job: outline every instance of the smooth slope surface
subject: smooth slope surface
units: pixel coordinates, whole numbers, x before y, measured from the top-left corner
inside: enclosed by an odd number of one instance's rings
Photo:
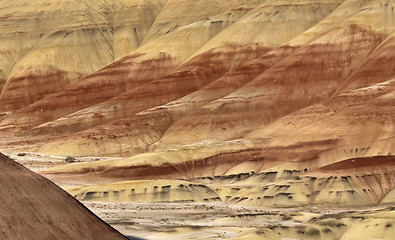
[[[45,97],[6,116],[0,123],[0,131],[5,137],[1,140],[1,146],[14,153],[26,151],[65,156],[116,156],[120,158],[63,165],[43,172],[54,179],[71,178],[105,179],[109,181],[132,180],[217,178],[224,176],[268,172],[290,172],[295,179],[290,178],[267,187],[271,190],[263,193],[261,187],[267,183],[258,177],[251,180],[251,188],[244,186],[240,193],[229,193],[230,199],[257,196],[241,204],[296,206],[324,203],[331,207],[340,203],[349,206],[368,206],[391,202],[394,168],[393,164],[394,144],[394,36],[395,26],[393,0],[312,0],[284,1],[278,0],[258,1],[185,1],[173,0],[158,3],[152,25],[139,39],[139,45],[125,56]],[[219,187],[219,194],[227,194],[228,189]],[[257,200],[265,194],[270,201]],[[275,186],[289,185],[289,191]]]
[[[92,213],[80,203],[56,185],[43,177],[30,171],[21,165],[15,162],[4,155],[0,153],[0,172],[1,192],[0,199],[1,203],[0,208],[1,212],[0,223],[0,238],[3,239],[72,239],[127,239],[117,232]]]

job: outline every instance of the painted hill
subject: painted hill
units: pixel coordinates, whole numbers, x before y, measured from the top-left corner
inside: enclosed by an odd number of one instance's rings
[[[369,206],[392,202],[395,142],[394,124],[395,114],[395,54],[394,0],[283,0],[185,1],[179,0],[157,1],[70,1],[74,5],[46,5],[44,1],[35,3],[44,9],[39,15],[30,14],[34,6],[6,4],[1,10],[3,35],[0,64],[3,86],[0,98],[1,113],[0,131],[3,137],[0,141],[1,148],[9,152],[33,152],[61,156],[114,156],[120,158],[63,165],[41,172],[54,180],[69,176],[86,179],[105,179],[104,183],[120,181],[164,179],[220,179],[227,176],[257,175],[249,180],[254,187],[235,180],[233,187],[244,189],[239,194],[229,193],[229,189],[221,185],[215,193],[222,201],[257,196],[251,202],[243,204],[294,206],[320,205]],[[292,172],[279,183],[275,177],[270,183],[263,181],[258,174]],[[12,22],[33,22],[24,15],[37,19],[34,26],[14,30]],[[258,201],[264,185],[271,201]],[[119,183],[125,190],[132,182]],[[290,185],[289,190],[280,189],[278,185]],[[296,196],[276,201],[288,194]],[[116,183],[105,188],[120,188]],[[77,195],[84,196],[84,190],[80,189]]]

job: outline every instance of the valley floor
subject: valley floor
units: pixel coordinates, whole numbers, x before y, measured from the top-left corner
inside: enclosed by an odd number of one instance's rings
[[[382,216],[392,212],[393,208],[349,209],[281,209],[250,207],[217,203],[119,203],[83,202],[87,207],[105,221],[124,234],[147,239],[178,239],[182,240],[189,239],[290,239],[359,239],[350,237],[358,231],[364,232],[364,229],[355,228],[351,226],[363,226],[373,231],[379,231],[390,232],[393,228],[394,216],[388,218]],[[381,223],[368,225],[373,219],[381,220]]]
[[[82,187],[80,194],[78,198],[82,203],[103,220],[130,238],[157,239],[267,239],[291,240],[300,239],[392,239],[395,233],[395,208],[390,204],[374,207],[367,207],[355,208],[343,206],[329,208],[306,205],[302,207],[295,207],[273,208],[265,206],[253,206],[249,200],[240,201],[246,196],[253,197],[257,199],[268,197],[278,204],[288,204],[292,199],[288,195],[298,197],[291,192],[300,188],[284,185],[284,180],[293,186],[305,185],[312,178],[306,177],[296,177],[292,174],[284,178],[284,174],[291,174],[286,171],[269,181],[269,188],[277,189],[270,197],[267,190],[255,196],[250,195],[248,190],[256,188],[265,189],[262,185],[267,177],[274,174],[258,174],[235,176],[231,179],[224,177],[212,180],[206,178],[196,179],[187,186],[189,182],[178,180],[167,181],[163,180],[136,182],[131,181],[125,185],[100,185],[111,183],[107,178],[98,180],[75,176],[62,175],[46,176],[72,194],[74,188]],[[48,156],[30,153],[9,154],[14,159],[34,171],[39,171],[54,166],[68,164],[64,157]],[[103,192],[92,192],[95,184],[108,187],[114,191],[109,196],[115,192],[122,192],[131,184],[138,196],[143,196],[143,201],[135,202],[122,200],[118,202],[111,198],[103,198]],[[215,188],[217,196],[221,196],[222,202],[215,198],[209,198],[202,201],[184,201],[176,200],[176,193],[205,196],[210,196]],[[155,194],[163,195],[162,191],[169,192],[169,202],[161,202],[161,198],[155,198]],[[77,162],[102,160],[93,157],[72,159]],[[144,194],[138,193],[144,189]],[[339,178],[342,184],[343,178]]]

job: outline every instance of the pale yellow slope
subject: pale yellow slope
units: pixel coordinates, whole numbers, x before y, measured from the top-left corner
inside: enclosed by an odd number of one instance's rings
[[[268,0],[259,5],[234,24],[223,31],[211,40],[191,56],[192,58],[210,49],[220,47],[229,44],[239,45],[264,43],[264,46],[268,48],[277,47],[279,42],[284,42],[284,39],[292,39],[308,28],[312,27],[319,21],[333,11],[337,12],[337,7],[345,1],[343,0],[328,0],[324,1],[308,0],[299,0],[290,2],[285,0]],[[303,16],[303,21],[300,21],[301,16]],[[305,44],[300,42],[299,46]]]
[[[0,69],[4,72],[4,76],[7,80],[0,98],[0,103],[4,105],[3,110],[15,110],[39,99],[50,93],[60,89],[88,74],[93,72],[136,49],[152,24],[163,5],[163,0],[112,1],[54,1],[50,2],[41,0],[25,4],[8,1],[2,2],[3,6],[0,10],[0,14],[5,20],[0,23]]]
[[[127,0],[122,0],[120,1],[114,1],[114,10],[112,15],[113,49],[113,54],[114,60],[120,59],[139,47],[142,41],[151,27],[167,0],[135,0],[131,1]]]
[[[210,17],[240,6],[249,2],[261,2],[264,0],[231,0],[227,1],[217,0],[198,0],[194,1],[184,0],[167,0],[162,10],[155,20],[152,26],[143,40],[141,44],[144,45],[181,27],[203,20],[210,18]],[[231,19],[233,15],[229,14],[229,18]],[[227,19],[223,20],[227,22]]]
[[[242,4],[249,1],[242,1],[244,0],[234,1],[238,4],[218,4],[218,6],[210,8],[211,5],[207,3],[207,0],[201,0],[196,2],[197,6],[193,6],[193,11],[191,15],[195,17],[188,21],[191,21],[198,17],[198,21],[184,23],[171,31],[161,35],[162,27],[154,37],[145,38],[138,49],[134,52],[146,53],[145,58],[155,56],[158,52],[162,52],[174,57],[174,61],[179,65],[191,56],[195,52],[199,49],[208,41],[248,12],[252,8],[240,9],[236,8],[244,5]],[[171,24],[176,24],[179,19],[175,17],[179,14],[189,15],[191,13],[186,11],[194,4],[189,3],[184,7],[188,6],[187,10],[173,5],[166,6],[176,11],[175,16],[171,15],[171,16],[177,19],[172,19]],[[200,9],[202,15],[194,16],[193,13]],[[255,4],[251,4],[248,6],[256,6],[260,1],[257,0]],[[216,14],[212,15],[209,15],[214,8]],[[155,22],[150,31],[156,27]],[[166,12],[164,8],[161,13]],[[159,15],[157,21],[160,17],[162,15]],[[189,18],[181,18],[184,20]]]
[[[362,220],[356,222],[349,227],[345,232],[340,239],[343,240],[369,240],[388,239],[386,240],[394,239],[395,233],[395,228],[393,227],[395,224],[394,218],[395,216],[393,209],[387,209],[390,210],[382,213],[380,212],[375,213],[367,214],[360,219]]]
[[[341,5],[338,6],[332,13],[319,23],[305,32],[297,38],[293,39],[290,43],[291,46],[298,46],[305,43],[313,40],[320,35],[339,24],[346,21],[356,15],[360,13],[362,8],[365,8],[365,5],[371,2],[371,0],[344,0]]]

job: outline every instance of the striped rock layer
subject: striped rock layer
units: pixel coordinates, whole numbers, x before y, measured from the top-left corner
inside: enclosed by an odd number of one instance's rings
[[[0,140],[0,147],[12,152],[28,151],[61,156],[117,156],[121,159],[72,164],[46,170],[46,174],[75,173],[97,177],[133,180],[160,178],[183,179],[288,170],[297,171],[301,177],[314,177],[347,176],[345,192],[352,190],[359,194],[357,198],[321,195],[314,200],[326,199],[332,203],[353,201],[367,205],[387,202],[393,188],[395,140],[395,25],[394,0],[238,0],[226,1],[143,0],[139,1],[91,1],[50,4],[40,0],[27,5],[7,3],[0,10],[1,23],[0,46],[0,131],[4,137]],[[43,9],[40,15],[31,11],[37,5]],[[16,29],[12,23],[19,23]]]

